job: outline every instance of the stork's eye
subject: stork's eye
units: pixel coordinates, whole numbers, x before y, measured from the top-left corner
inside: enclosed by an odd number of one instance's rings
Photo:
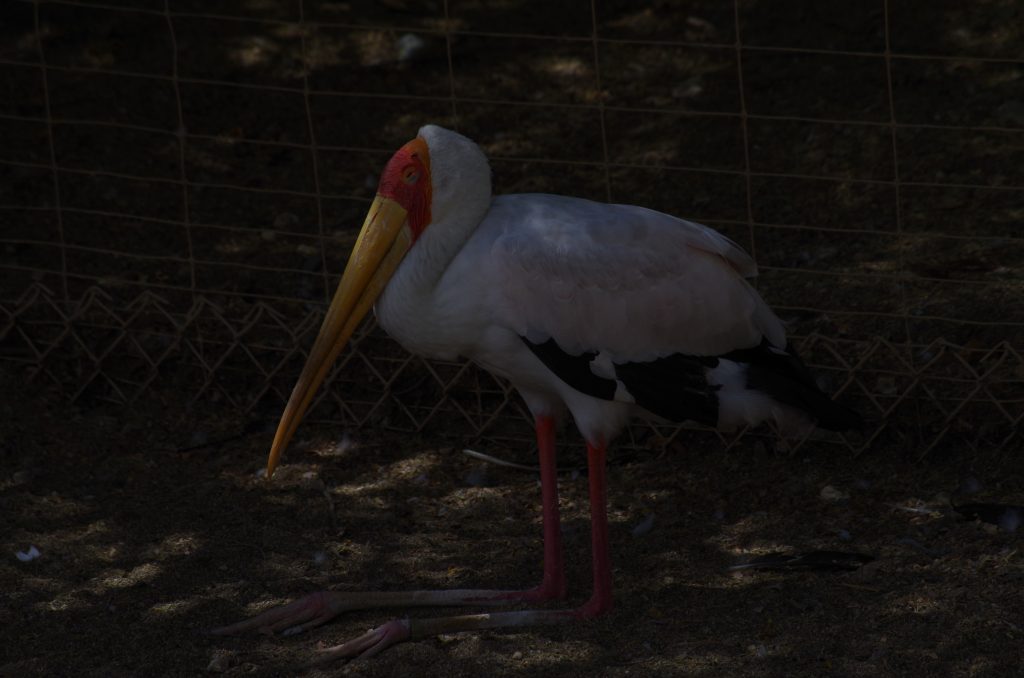
[[[407,184],[415,184],[418,180],[420,175],[418,170],[413,166],[409,166],[404,169],[402,174],[403,180]]]

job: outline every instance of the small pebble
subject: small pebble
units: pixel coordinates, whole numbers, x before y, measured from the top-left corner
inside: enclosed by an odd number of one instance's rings
[[[820,492],[821,499],[828,501],[838,502],[849,498],[848,494],[841,491],[830,485],[825,485]]]
[[[396,42],[396,50],[399,61],[408,61],[413,59],[423,50],[426,45],[426,41],[418,35],[411,33],[405,33]]]
[[[640,537],[650,532],[655,524],[655,514],[651,513],[646,516],[642,521],[632,528],[631,532],[634,537]]]
[[[486,469],[482,467],[478,467],[469,471],[464,478],[464,482],[471,487],[483,487],[488,485],[490,481],[489,480]]]
[[[512,655],[512,659],[515,660],[521,660],[523,657],[523,653],[520,651],[515,651]]]
[[[1009,508],[999,517],[998,527],[1007,532],[1015,532],[1019,527],[1021,523],[1021,511],[1019,508]]]
[[[333,446],[333,454],[341,455],[355,448],[357,444],[350,435],[344,434],[340,440]]]
[[[223,673],[229,670],[233,662],[233,656],[231,653],[223,651],[216,651],[205,670],[216,673]]]

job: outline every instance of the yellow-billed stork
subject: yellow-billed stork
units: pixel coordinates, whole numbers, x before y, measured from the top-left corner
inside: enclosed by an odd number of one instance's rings
[[[772,420],[784,430],[821,426],[840,431],[860,426],[859,416],[826,396],[786,341],[783,325],[746,279],[757,275],[754,261],[735,243],[710,228],[648,209],[545,194],[492,195],[489,164],[482,150],[466,136],[429,124],[391,157],[322,327],[280,422],[267,463],[269,477],[334,360],[371,307],[383,328],[410,352],[441,359],[464,357],[513,383],[535,417],[541,469],[544,547],[544,573],[538,587],[519,591],[469,590],[368,593],[320,592],[217,631],[221,635],[257,629],[291,635],[322,624],[343,611],[373,607],[490,605],[561,598],[565,595],[555,461],[554,422],[567,409],[587,442],[592,530],[593,594],[585,604],[572,610],[532,610],[392,621],[325,652],[324,658],[370,656],[396,643],[443,632],[586,619],[607,611],[613,601],[606,512],[605,449],[632,414],[645,412],[672,421],[691,420],[725,429]]]

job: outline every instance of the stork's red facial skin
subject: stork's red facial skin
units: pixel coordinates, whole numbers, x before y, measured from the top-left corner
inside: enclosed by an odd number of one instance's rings
[[[395,153],[387,164],[381,176],[377,195],[392,199],[404,208],[408,214],[408,222],[415,241],[431,221],[431,185],[429,152],[426,142],[419,137],[406,144]]]

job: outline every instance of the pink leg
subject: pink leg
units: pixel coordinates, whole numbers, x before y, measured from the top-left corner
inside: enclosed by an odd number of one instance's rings
[[[566,586],[561,535],[555,443],[554,419],[550,416],[537,416],[536,421],[536,432],[538,444],[541,480],[544,557],[543,576],[539,587],[525,591],[500,594],[499,599],[533,602],[564,598],[566,594]]]
[[[592,596],[589,601],[576,611],[577,616],[584,618],[594,617],[610,610],[612,605],[612,584],[609,548],[607,514],[606,455],[605,445],[595,446],[588,443],[588,458],[590,505],[592,528],[592,565],[594,586]]]

